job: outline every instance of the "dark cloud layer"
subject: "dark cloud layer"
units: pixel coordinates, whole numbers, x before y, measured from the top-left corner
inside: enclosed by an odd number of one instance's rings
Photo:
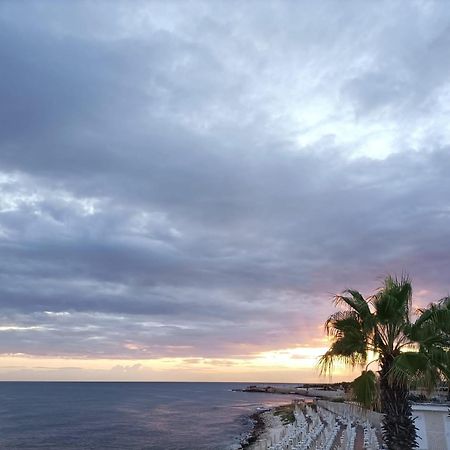
[[[386,2],[384,6],[326,3],[313,7],[306,3],[234,3],[79,3],[70,6],[49,2],[3,2],[0,6],[0,314],[0,352],[45,355],[140,358],[164,356],[199,357],[243,356],[258,351],[310,344],[322,335],[319,326],[330,309],[330,294],[351,286],[369,293],[385,273],[408,271],[413,278],[419,304],[448,294],[450,258],[450,129],[448,125],[450,17],[444,2]]]

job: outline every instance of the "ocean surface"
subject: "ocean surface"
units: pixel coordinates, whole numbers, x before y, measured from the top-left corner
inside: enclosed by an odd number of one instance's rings
[[[133,449],[198,450],[209,449],[226,450],[238,447],[241,437],[250,431],[252,426],[248,416],[259,407],[266,407],[289,403],[292,397],[272,394],[233,392],[232,388],[244,388],[248,383],[140,383],[0,382],[0,449],[20,449]]]

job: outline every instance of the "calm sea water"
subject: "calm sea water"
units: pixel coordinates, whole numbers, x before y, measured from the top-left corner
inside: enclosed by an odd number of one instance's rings
[[[248,416],[258,407],[289,403],[290,396],[254,393],[231,392],[232,388],[241,388],[247,384],[209,383],[64,383],[0,382],[0,449],[163,449],[167,450],[186,449],[192,450],[213,449],[224,450],[236,447],[242,434],[250,431],[251,425]]]

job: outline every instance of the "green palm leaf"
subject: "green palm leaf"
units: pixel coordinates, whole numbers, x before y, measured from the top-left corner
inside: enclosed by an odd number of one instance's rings
[[[352,383],[352,388],[355,399],[359,403],[363,406],[367,408],[371,408],[375,407],[378,403],[378,384],[376,374],[372,371],[363,371],[361,375],[355,379]]]

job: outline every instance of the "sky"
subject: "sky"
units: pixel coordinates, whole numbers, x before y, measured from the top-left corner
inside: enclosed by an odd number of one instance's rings
[[[321,381],[315,363],[328,344],[322,324],[333,310],[332,295],[351,287],[369,296],[387,274],[410,273],[417,307],[450,294],[450,4],[442,1],[318,2],[300,1],[215,1],[106,2],[2,1],[0,8],[0,380],[94,380]],[[337,367],[334,380],[352,377],[343,367]]]

